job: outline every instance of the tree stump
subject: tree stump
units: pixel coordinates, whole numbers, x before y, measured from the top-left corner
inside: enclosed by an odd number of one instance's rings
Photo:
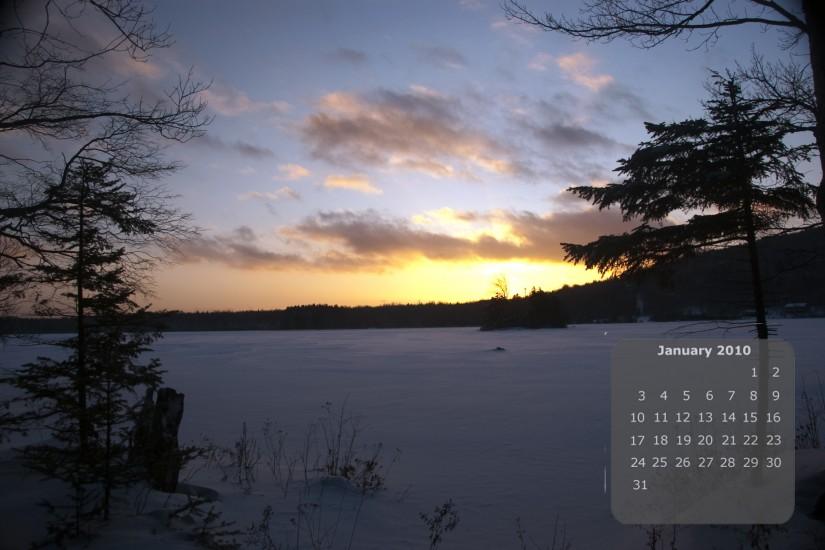
[[[162,388],[157,393],[157,398],[153,400],[153,391],[148,389],[141,410],[137,420],[133,437],[134,445],[132,451],[132,459],[144,466],[150,482],[155,489],[166,492],[174,492],[177,487],[179,473],[181,466],[181,458],[178,441],[178,431],[182,419],[184,406],[184,395],[171,388]]]

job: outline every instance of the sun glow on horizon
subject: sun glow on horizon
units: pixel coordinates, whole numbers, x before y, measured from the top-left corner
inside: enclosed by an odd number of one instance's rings
[[[552,291],[565,285],[583,284],[598,279],[597,274],[582,267],[560,262],[503,261],[435,261],[422,259],[381,271],[359,271],[355,272],[292,270],[276,271],[264,269],[244,270],[208,263],[171,265],[158,274],[155,290],[156,300],[150,300],[155,308],[190,311],[278,309],[301,304],[378,305],[393,303],[464,302],[488,298],[493,294],[492,282],[499,276],[506,276],[511,294],[524,294],[534,287]]]

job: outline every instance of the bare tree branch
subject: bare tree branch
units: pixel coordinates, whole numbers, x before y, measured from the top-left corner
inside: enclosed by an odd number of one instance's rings
[[[191,70],[167,85],[167,91],[149,97],[126,81],[113,82],[106,68],[117,64],[149,62],[151,54],[174,43],[168,29],[157,28],[147,3],[137,0],[10,0],[10,17],[0,23],[0,135],[24,137],[13,142],[24,144],[19,152],[7,149],[0,153],[0,309],[7,297],[19,296],[22,289],[45,283],[30,274],[36,266],[66,261],[73,251],[54,246],[61,217],[58,190],[67,184],[66,178],[79,166],[97,166],[124,183],[123,192],[130,192],[146,209],[145,214],[157,217],[157,226],[146,232],[122,235],[127,267],[136,273],[159,258],[163,249],[175,247],[176,239],[192,234],[187,216],[166,209],[171,197],[153,182],[179,168],[180,164],[164,159],[164,141],[184,142],[202,135],[211,120],[206,114],[203,93],[210,85],[196,79]]]

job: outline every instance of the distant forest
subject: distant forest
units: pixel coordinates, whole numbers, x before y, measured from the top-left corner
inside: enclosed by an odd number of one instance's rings
[[[161,312],[152,314],[159,327],[166,331],[277,330],[451,327],[505,328],[510,327],[559,327],[572,323],[729,319],[753,316],[745,247],[732,247],[701,254],[668,267],[646,272],[639,276],[616,278],[544,292],[536,289],[527,296],[516,295],[504,300],[494,298],[466,303],[430,303],[351,307],[319,304],[294,306],[279,310],[224,312]],[[825,270],[825,252],[819,229],[761,239],[759,249],[770,316],[825,316],[825,285],[821,275]],[[6,334],[71,332],[73,319],[4,317],[0,321],[0,330]]]

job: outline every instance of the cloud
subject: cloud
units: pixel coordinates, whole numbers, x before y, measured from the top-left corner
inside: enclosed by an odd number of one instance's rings
[[[630,230],[635,224],[623,221],[621,213],[617,210],[599,210],[594,207],[578,211],[565,211],[542,215],[524,211],[509,213],[505,216],[513,227],[513,231],[524,238],[533,253],[533,257],[563,260],[563,253],[560,243],[586,243],[594,240],[602,235],[622,233]]]
[[[655,115],[649,110],[646,100],[626,87],[614,82],[600,89],[592,104],[595,111],[606,118],[618,119],[630,117],[634,119],[640,119],[644,121],[650,121],[656,119]]]
[[[553,61],[553,56],[548,53],[540,52],[535,55],[528,64],[528,68],[535,71],[545,71],[549,68]]]
[[[442,221],[446,219],[458,224],[476,225],[480,230],[455,234],[430,229],[418,219],[410,220],[386,217],[373,210],[357,212],[347,211],[323,211],[283,231],[290,237],[333,246],[352,263],[363,265],[396,265],[419,258],[447,261],[462,260],[495,260],[562,261],[564,254],[560,244],[564,242],[588,242],[604,234],[612,234],[629,230],[633,225],[623,221],[619,212],[590,209],[578,211],[550,213],[542,215],[524,211],[461,212],[447,209],[439,214],[429,214],[432,219]]]
[[[356,191],[365,194],[383,194],[382,190],[372,184],[368,177],[361,175],[351,175],[347,176],[335,175],[331,175],[326,178],[323,187],[335,189],[344,189]]]
[[[449,177],[457,174],[452,166],[435,161],[423,159],[412,159],[393,156],[389,158],[389,164],[394,167],[398,167],[425,174],[435,178]]]
[[[281,180],[293,181],[308,177],[311,173],[308,169],[298,164],[289,163],[287,164],[278,165],[278,173],[272,179]]]
[[[472,243],[464,239],[444,234],[413,228],[409,222],[403,219],[383,217],[373,209],[361,212],[321,212],[291,228],[289,235],[311,241],[341,246],[345,252],[360,258],[363,263],[387,263],[388,259],[394,263],[400,260],[405,260],[420,256],[444,260],[466,258],[472,255]]]
[[[529,109],[533,109],[537,115],[543,118],[561,121],[571,124],[588,119],[622,121],[657,120],[648,107],[648,101],[628,87],[617,82],[613,82],[592,94],[575,94],[565,91],[558,91],[549,96],[537,101],[527,97],[519,98],[523,110],[527,104]]]
[[[299,193],[288,186],[284,186],[273,192],[266,192],[252,191],[239,195],[239,200],[251,200],[251,199],[267,201],[274,201],[290,199],[291,200],[298,200],[301,198]]]
[[[335,62],[343,62],[355,65],[362,65],[367,63],[368,59],[368,55],[364,51],[348,48],[339,48],[327,54],[328,59]]]
[[[598,132],[578,126],[555,122],[540,124],[532,127],[536,137],[546,146],[556,149],[562,149],[591,147],[611,148],[622,146],[618,142]]]
[[[560,191],[556,194],[548,197],[547,200],[554,205],[554,210],[560,211],[579,210],[583,210],[590,207],[590,203],[565,189]]]
[[[529,98],[519,97],[512,100],[513,107],[509,114],[514,133],[520,136],[524,141],[523,147],[535,164],[534,170],[560,183],[584,183],[594,178],[603,176],[615,163],[615,154],[625,152],[628,146],[595,129],[584,126],[581,119],[586,119],[589,108],[583,99],[563,92],[555,94],[547,100],[534,101]]]
[[[295,224],[280,229],[282,251],[267,247],[250,227],[241,226],[226,234],[198,237],[187,242],[180,250],[179,259],[185,262],[218,262],[241,269],[299,269],[344,271],[373,270],[399,266],[423,258],[435,261],[510,261],[557,262],[563,260],[562,242],[587,243],[602,235],[628,231],[634,224],[622,221],[619,211],[600,211],[590,208],[583,210],[540,214],[524,211],[497,210],[481,212],[443,208],[406,219],[387,216],[371,209],[362,211],[321,211]],[[298,248],[300,253],[290,251]]]
[[[230,151],[254,159],[261,159],[274,157],[274,152],[269,148],[253,144],[240,140],[236,140],[233,142],[227,142],[211,134],[207,134],[191,142],[191,143],[208,147],[213,149]]]
[[[124,56],[111,64],[114,70],[120,74],[127,76],[138,76],[150,80],[157,80],[166,74],[166,69],[159,64],[148,59],[142,60]]]
[[[320,98],[316,112],[305,119],[298,130],[314,157],[356,173],[370,168],[414,172],[434,178],[458,178],[478,182],[488,174],[512,177],[530,181],[549,178],[559,184],[583,183],[604,175],[615,163],[615,154],[624,154],[629,147],[589,124],[587,120],[627,117],[631,110],[642,109],[644,104],[633,103],[634,94],[613,84],[593,94],[556,93],[545,100],[536,100],[527,96],[489,97],[483,93],[470,91],[460,97],[415,84],[404,91],[380,89],[365,93],[332,92]],[[615,88],[620,98],[611,106],[608,94]],[[495,134],[479,124],[497,121]]]
[[[189,240],[179,247],[177,260],[188,263],[203,261],[223,263],[232,267],[243,269],[256,269],[260,268],[275,269],[281,269],[305,266],[307,262],[299,255],[288,253],[281,253],[268,250],[260,244],[258,237],[252,229],[247,226],[240,226],[227,234],[212,236],[200,236]]]
[[[239,174],[247,176],[256,174],[257,172],[254,168],[247,166],[245,166],[238,171]]]
[[[606,74],[594,74],[593,70],[596,64],[595,60],[583,52],[580,52],[557,58],[556,62],[559,67],[566,76],[575,82],[592,90],[597,91],[613,82],[613,76]]]
[[[473,125],[475,115],[466,111],[460,100],[417,85],[403,92],[380,89],[369,94],[359,95],[343,92],[330,93],[320,98],[318,111],[307,118],[300,128],[301,135],[315,157],[343,167],[356,168],[366,165],[384,168],[404,168],[437,177],[452,174],[468,174],[474,168],[490,173],[528,176],[526,165],[515,156],[515,149],[499,141]]]
[[[452,225],[459,223],[475,221],[477,218],[476,213],[468,211],[460,211],[447,207],[441,208],[414,215],[411,220],[415,225],[429,226],[445,224],[446,225]]]
[[[250,99],[245,92],[226,86],[214,86],[202,92],[203,98],[207,103],[209,108],[222,115],[230,117],[234,117],[247,114],[260,113],[274,115],[281,115],[290,109],[289,103],[277,100],[271,101],[259,101]]]
[[[529,45],[538,36],[538,30],[536,26],[523,23],[517,20],[504,17],[499,17],[492,20],[490,24],[490,29],[496,33],[507,37],[507,38],[516,42],[523,46]]]
[[[270,157],[274,155],[274,153],[270,148],[262,147],[238,140],[230,146],[234,148],[241,154],[246,156],[259,158]]]
[[[464,55],[454,48],[437,46],[419,47],[418,50],[419,58],[423,61],[439,68],[452,69],[459,69],[467,67],[468,62]]]
[[[463,8],[469,10],[477,10],[483,8],[483,3],[479,0],[459,0],[459,5]]]

